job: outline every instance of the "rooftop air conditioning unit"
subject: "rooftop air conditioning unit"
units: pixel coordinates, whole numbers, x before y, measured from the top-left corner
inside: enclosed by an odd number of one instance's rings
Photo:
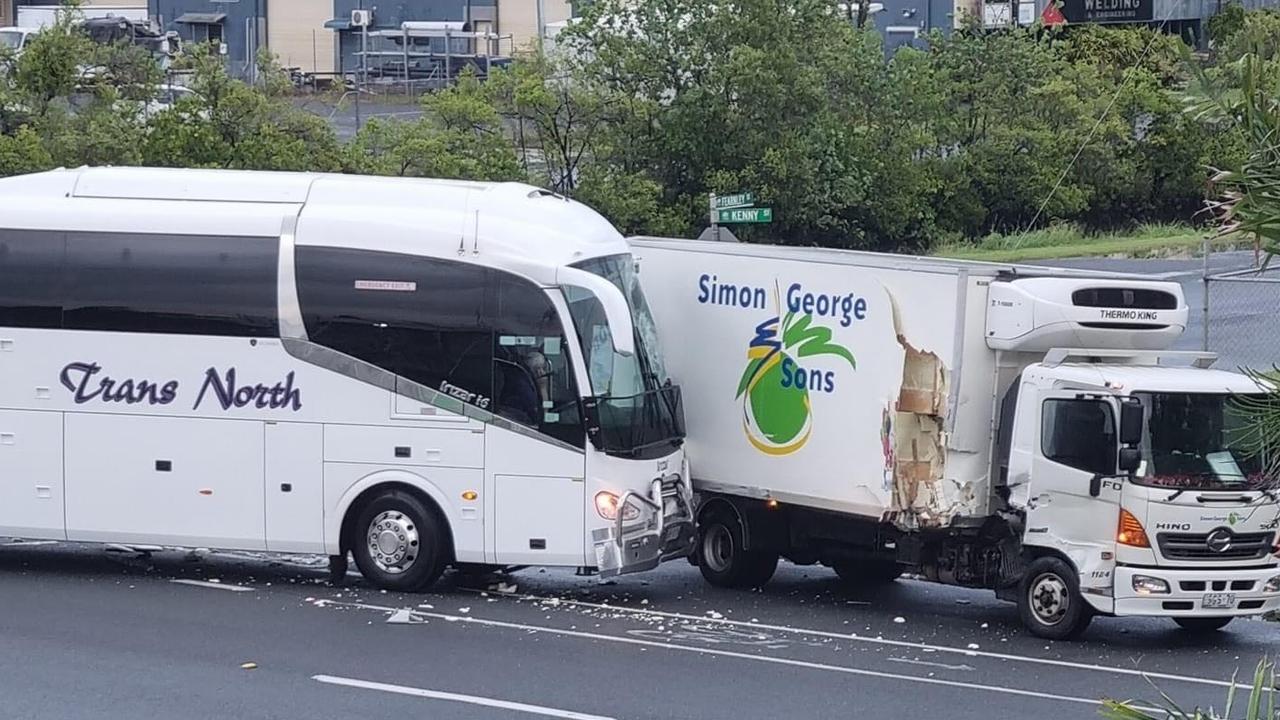
[[[351,12],[350,24],[352,27],[361,28],[370,26],[372,23],[372,11],[367,9],[353,9]]]
[[[993,282],[989,289],[986,324],[986,343],[992,349],[1042,353],[1053,348],[1083,348],[1153,350],[1167,349],[1186,328],[1188,311],[1180,285],[1174,282],[1117,279],[1058,278],[1025,278]]]

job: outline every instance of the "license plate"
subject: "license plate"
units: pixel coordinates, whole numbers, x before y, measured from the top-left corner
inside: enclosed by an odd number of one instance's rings
[[[1202,604],[1202,608],[1209,609],[1225,609],[1234,608],[1236,601],[1236,595],[1232,593],[1210,593],[1203,596]]]

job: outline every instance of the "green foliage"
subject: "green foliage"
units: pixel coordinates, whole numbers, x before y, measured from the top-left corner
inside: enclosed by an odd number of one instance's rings
[[[22,126],[12,135],[0,135],[0,176],[5,176],[35,172],[55,166],[53,159],[41,143],[39,138],[29,126]]]
[[[1161,709],[1157,715],[1135,708],[1132,702],[1104,701],[1102,716],[1112,720],[1280,720],[1280,693],[1277,689],[1278,678],[1274,661],[1264,658],[1256,667],[1247,698],[1243,702],[1241,707],[1236,678],[1234,674],[1224,707],[1221,714],[1213,708],[1203,709],[1199,707],[1188,710],[1181,707],[1161,691]]]
[[[513,147],[503,133],[501,117],[487,99],[482,85],[474,75],[466,74],[452,88],[424,97],[422,102],[424,115],[415,122],[372,121],[362,129],[348,149],[348,168],[356,172],[387,175],[450,178],[483,181],[505,181],[522,179],[522,172]]]
[[[1132,232],[1146,223],[1192,223],[1206,200],[1209,167],[1222,169],[1220,186],[1235,198],[1217,208],[1233,229],[1271,238],[1277,136],[1265,128],[1274,114],[1280,13],[1229,8],[1214,24],[1215,61],[1194,59],[1178,38],[1139,28],[1091,27],[1011,29],[992,33],[972,25],[885,58],[878,34],[858,28],[828,0],[742,0],[731,5],[690,0],[597,0],[558,38],[555,58],[533,55],[481,82],[468,73],[453,87],[424,96],[420,119],[369,121],[344,145],[325,121],[293,105],[288,74],[267,54],[261,55],[253,86],[231,77],[216,50],[195,46],[182,61],[195,95],[161,110],[155,101],[159,70],[137,47],[95,45],[78,29],[71,10],[0,73],[0,171],[13,172],[55,165],[120,164],[333,171],[498,181],[526,180],[589,203],[627,233],[694,235],[707,225],[707,194],[750,190],[775,213],[772,225],[734,227],[743,239],[923,253],[935,245],[999,236],[1024,244],[1027,230],[1068,223],[1087,233]],[[1200,100],[1184,105],[1187,89]]]
[[[1242,162],[1217,173],[1213,179],[1221,195],[1211,207],[1216,213],[1220,235],[1240,234],[1257,239],[1258,246],[1270,255],[1280,252],[1280,58],[1267,60],[1261,52],[1245,55],[1216,72],[1202,71],[1198,77],[1198,83],[1188,95],[1188,108],[1197,118],[1238,138],[1246,149]]]
[[[1211,42],[1215,45],[1219,46],[1228,41],[1243,28],[1246,17],[1246,11],[1241,3],[1232,1],[1227,4],[1222,10],[1209,19],[1206,25],[1206,32]]]
[[[1226,18],[1220,25],[1217,35],[1213,35],[1212,24],[1210,31],[1218,54],[1224,62],[1236,61],[1248,54],[1255,54],[1264,60],[1275,59],[1280,51],[1280,12],[1273,8],[1262,8],[1245,12],[1233,3],[1234,10],[1229,10],[1218,16]]]
[[[146,164],[162,166],[252,169],[294,171],[308,170],[337,171],[344,167],[342,150],[332,130],[323,119],[294,107],[287,99],[251,86],[229,76],[220,56],[209,44],[189,49],[188,66],[192,73],[190,84],[193,96],[180,99],[174,107],[155,114],[147,123],[142,152]],[[260,76],[269,78],[278,71],[271,59],[263,56],[260,60]]]

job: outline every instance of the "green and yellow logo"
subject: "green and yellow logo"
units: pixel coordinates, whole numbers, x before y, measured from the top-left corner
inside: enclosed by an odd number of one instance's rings
[[[835,370],[806,368],[801,361],[822,356],[836,356],[848,362],[850,368],[856,369],[856,360],[848,349],[832,341],[833,334],[831,328],[813,325],[813,315],[790,312],[780,319],[776,316],[758,325],[747,352],[748,362],[738,386],[736,398],[742,399],[743,427],[748,439],[755,448],[766,454],[780,456],[796,452],[807,443],[813,427],[811,393],[831,394],[835,392],[838,379]]]

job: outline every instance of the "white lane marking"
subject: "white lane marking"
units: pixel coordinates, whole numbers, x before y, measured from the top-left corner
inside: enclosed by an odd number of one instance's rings
[[[570,720],[615,720],[608,717],[496,699],[375,682],[324,675],[316,675],[311,678],[322,683],[432,699],[464,703]]]
[[[940,668],[950,670],[973,671],[973,667],[964,664],[958,665],[951,665],[943,663],[916,660],[904,658],[886,658],[889,662],[893,662],[923,666]]]
[[[580,631],[477,618],[469,615],[457,615],[420,611],[411,611],[420,616],[445,620],[451,622],[518,630],[531,633],[541,633],[715,656],[852,675],[982,691],[1096,706],[1103,704],[1102,700],[1053,694],[1044,692],[900,674],[777,657],[710,648],[705,648]],[[313,603],[318,607],[332,606],[349,607],[391,613],[403,610],[398,608],[320,599]],[[1159,712],[1158,708],[1130,705],[1146,712]]]
[[[241,586],[224,584],[190,579],[171,579],[169,582],[197,587],[222,590],[236,592],[252,592],[253,588]]]
[[[1082,670],[1230,688],[1234,683],[1228,681],[1126,668],[1099,665],[954,647],[847,634],[804,628],[714,618],[646,609],[642,609],[526,594],[519,596],[508,595],[504,597],[522,600],[543,601],[555,606],[574,606],[705,623],[717,623],[741,627],[831,638],[861,643],[928,651],[1060,667]],[[1234,687],[1249,688],[1247,684],[1236,682]]]

